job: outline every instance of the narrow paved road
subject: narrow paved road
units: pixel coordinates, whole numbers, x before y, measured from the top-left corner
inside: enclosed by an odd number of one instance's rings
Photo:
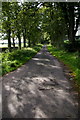
[[[63,69],[62,68],[60,64],[54,57],[50,55],[46,48],[46,46],[44,46],[40,52],[33,58],[28,62],[26,64],[19,68],[15,71],[8,74],[3,77],[3,115],[2,113],[3,118],[77,118],[78,113],[77,102],[77,101],[72,93],[74,92],[71,91],[71,86],[69,82],[64,75]]]

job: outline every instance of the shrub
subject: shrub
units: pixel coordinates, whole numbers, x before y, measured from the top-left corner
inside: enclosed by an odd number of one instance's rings
[[[40,50],[42,45],[38,45],[32,48],[28,47],[29,48],[24,48],[20,50],[16,49],[18,50],[12,50],[12,52],[7,51],[9,50],[4,51],[6,52],[0,53],[2,60],[2,65],[0,61],[0,67],[2,68],[2,72],[0,72],[0,75],[3,75],[18,68],[19,67],[23,64],[25,63],[30,59]]]

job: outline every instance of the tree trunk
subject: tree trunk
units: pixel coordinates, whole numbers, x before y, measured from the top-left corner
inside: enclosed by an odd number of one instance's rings
[[[27,34],[28,38],[28,47],[31,47],[30,35],[29,31]]]
[[[75,43],[75,38],[74,29],[72,25],[70,25],[69,28],[68,38],[69,40],[72,44],[73,46]]]
[[[11,30],[9,28],[8,33],[8,48],[10,52],[11,50],[11,40],[10,33],[11,35]]]
[[[10,37],[11,34],[10,23],[7,24],[7,29],[8,41],[8,48],[10,52],[11,50],[11,35]],[[10,17],[8,15],[8,21],[10,21]]]
[[[75,11],[74,7],[75,9],[74,5],[75,6],[74,2],[72,3],[67,3],[69,2],[65,3],[62,3],[60,4],[62,11],[63,9],[65,21],[67,25],[68,29],[68,37],[69,41],[73,44],[71,45],[75,47],[75,29],[74,31],[75,25],[75,14],[74,9]]]
[[[75,22],[74,18],[75,20],[74,13],[74,6],[69,6],[69,12],[70,16],[69,21],[69,29],[68,36],[69,40],[72,44],[73,47],[75,47],[75,33],[74,28]]]
[[[24,47],[26,47],[26,38],[24,34],[23,38],[24,42]]]
[[[32,46],[31,45],[30,38],[28,41],[28,47]]]
[[[15,42],[14,41],[15,41],[13,36],[13,47],[14,49],[15,47]]]
[[[19,43],[19,49],[21,49],[21,38],[19,32],[17,36],[18,37]]]
[[[25,48],[26,46],[26,29],[24,29],[23,34],[24,46]]]
[[[35,46],[35,44],[36,44],[34,40],[36,39],[35,36],[33,41],[32,39],[32,45]]]

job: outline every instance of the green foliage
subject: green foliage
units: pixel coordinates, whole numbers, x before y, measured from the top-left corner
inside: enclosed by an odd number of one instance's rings
[[[58,58],[62,61],[65,63],[63,64],[66,64],[73,72],[74,77],[75,75],[75,79],[80,86],[80,57],[78,57],[78,53],[77,52],[73,53],[70,53],[63,50],[57,49],[57,48],[50,45],[48,47],[49,52],[54,56]]]
[[[39,51],[41,49],[42,45],[43,44],[39,44],[33,47],[36,51]]]
[[[65,36],[66,30],[66,26],[65,21],[63,16],[62,11],[61,9],[56,7],[54,2],[54,6],[53,3],[46,3],[46,6],[49,5],[48,7],[45,7],[43,17],[42,27],[44,32],[46,31],[47,34],[48,32],[48,37],[51,41],[51,44],[55,43],[54,44],[55,46],[59,46],[63,44],[63,39]]]
[[[61,2],[56,3],[57,7],[61,9],[62,11],[63,16],[65,20],[67,33],[68,37],[68,38],[70,42],[74,47],[72,48],[74,52],[75,44],[75,37],[78,30],[78,28],[80,24],[80,1],[78,2],[72,2],[74,3],[65,2],[59,3]]]
[[[35,47],[31,48],[24,48],[21,50],[14,50],[11,52],[5,51],[7,52],[0,53],[1,55],[2,60],[2,64],[0,64],[2,67],[2,75],[3,75],[18,68],[19,67],[23,64],[27,62],[29,60],[41,49],[42,45],[36,45]],[[0,74],[1,76],[1,72]]]
[[[63,47],[64,40],[66,35],[68,35],[68,39],[73,43],[75,35],[71,33],[75,33],[76,34],[79,24],[80,14],[80,2],[76,3],[71,3],[71,4],[64,2],[66,3],[46,2],[47,3],[39,2],[27,2],[21,3],[21,5],[17,2],[2,2],[2,30],[3,36],[5,32],[6,33],[5,35],[8,40],[8,48],[12,49],[11,48],[11,38],[13,38],[13,45],[15,48],[15,39],[18,38],[19,42],[19,47],[21,50],[21,39],[23,36],[24,46],[25,48],[26,46],[26,40],[28,44],[28,46],[34,45],[38,43],[43,43],[48,42],[52,44],[53,46],[53,44],[58,47]],[[72,28],[74,20],[75,22],[74,28],[73,26]]]

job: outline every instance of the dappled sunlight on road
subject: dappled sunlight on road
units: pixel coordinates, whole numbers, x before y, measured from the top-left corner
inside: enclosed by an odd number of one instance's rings
[[[47,118],[47,117],[43,111],[42,111],[38,106],[34,112],[35,112],[35,118]]]
[[[8,104],[8,109],[9,109],[12,116],[13,118],[17,113],[15,106],[11,103]]]
[[[75,102],[73,96],[70,92],[70,88],[71,86],[70,84],[67,80],[64,75],[61,67],[59,62],[57,66],[56,64],[58,61],[55,63],[56,60],[51,58],[50,55],[44,49],[34,57],[34,58],[24,65],[16,70],[17,71],[12,72],[9,74],[4,76],[3,79],[3,118],[45,118],[76,118],[78,110],[76,104],[75,106],[76,100]],[[44,51],[45,55],[43,54],[43,50]]]
[[[49,62],[51,60],[47,59],[42,59],[36,58],[32,58],[32,60],[41,61],[45,61]]]

